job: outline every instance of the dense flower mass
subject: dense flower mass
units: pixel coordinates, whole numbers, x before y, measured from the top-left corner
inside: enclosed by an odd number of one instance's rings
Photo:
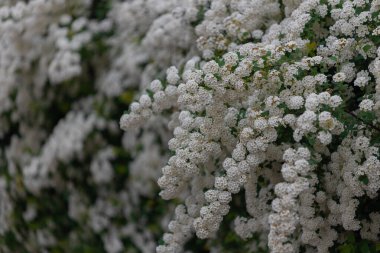
[[[360,0],[348,1],[323,0],[289,1],[216,1],[204,2],[199,11],[203,16],[195,30],[198,54],[185,63],[168,68],[165,78],[154,79],[139,100],[131,104],[128,112],[121,117],[121,128],[128,131],[165,117],[174,137],[167,143],[171,154],[158,181],[163,199],[179,199],[180,203],[157,252],[181,252],[194,233],[199,239],[215,238],[226,229],[234,229],[243,240],[240,250],[247,246],[252,252],[268,249],[272,252],[328,252],[335,249],[343,251],[348,247],[355,247],[348,243],[358,239],[369,250],[379,238],[379,231],[374,218],[379,212],[377,205],[380,175],[378,118],[380,113],[379,88],[380,2]],[[223,223],[230,214],[236,218],[231,227],[223,227]],[[212,248],[218,253],[225,245],[221,244]],[[240,196],[245,194],[245,202]]]
[[[279,253],[376,252],[380,247],[380,152],[380,0],[64,0],[3,0],[0,6],[0,252],[60,252],[153,253],[210,252],[215,253],[268,252]]]

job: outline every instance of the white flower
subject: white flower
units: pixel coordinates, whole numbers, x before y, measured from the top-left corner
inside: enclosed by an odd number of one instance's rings
[[[318,139],[323,145],[327,145],[331,143],[332,139],[332,137],[331,133],[330,133],[326,131],[320,131],[318,134]]]
[[[333,77],[333,81],[336,82],[344,82],[346,79],[346,74],[342,72],[340,72],[336,73]]]
[[[354,85],[360,87],[365,87],[371,79],[369,75],[368,71],[363,71],[365,70],[361,71],[357,73],[357,77],[354,82]]]
[[[372,111],[373,109],[374,104],[373,100],[369,99],[364,99],[359,105],[360,110],[365,111]]]

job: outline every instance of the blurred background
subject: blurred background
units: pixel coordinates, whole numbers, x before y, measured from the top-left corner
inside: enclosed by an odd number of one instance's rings
[[[189,42],[193,32],[175,28],[183,21],[171,14],[181,1],[51,0],[33,0],[29,1],[3,0],[0,4],[0,251],[5,253],[38,252],[153,252],[169,220],[174,206],[158,197],[156,182],[167,159],[166,144],[170,137],[170,132],[163,122],[155,120],[146,124],[142,130],[124,132],[119,129],[119,118],[133,100],[153,78],[163,76],[165,69],[185,58],[191,50]],[[172,40],[179,35],[182,39]]]

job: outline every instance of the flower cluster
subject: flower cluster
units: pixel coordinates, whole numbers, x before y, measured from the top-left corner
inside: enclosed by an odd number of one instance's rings
[[[5,253],[18,252],[141,252],[145,253],[218,252],[238,253],[243,252],[374,252],[380,239],[379,208],[380,172],[380,2],[376,0],[32,0],[25,1],[5,0],[0,3],[0,251]]]
[[[192,233],[201,239],[209,239],[206,243],[217,252],[234,252],[227,243],[220,245],[214,241],[223,236],[230,236],[230,224],[235,226],[234,230],[239,237],[239,249],[266,250],[273,252],[326,252],[353,247],[350,243],[361,240],[365,247],[373,249],[379,237],[379,226],[375,220],[378,215],[377,199],[380,186],[379,173],[375,170],[379,167],[380,65],[379,50],[380,4],[376,1],[344,1],[326,0],[286,1],[203,1],[199,9],[201,17],[194,31],[199,54],[194,53],[187,61],[168,68],[166,77],[157,77],[121,118],[120,125],[127,132],[148,122],[166,119],[173,136],[168,145],[171,155],[158,180],[161,197],[182,202],[164,238],[164,243],[157,248],[157,253],[186,251]]]
[[[144,88],[140,83],[163,73],[172,64],[180,64],[192,48],[193,27],[191,23],[194,17],[190,15],[183,16],[181,12],[196,4],[191,1],[185,5],[178,0],[160,2],[140,0],[129,1],[107,0],[42,0],[20,1],[7,0],[0,3],[0,98],[0,252],[99,252],[116,253],[124,251],[151,253],[156,248],[158,239],[169,222],[170,214],[174,207],[154,198],[158,189],[156,182],[160,174],[160,169],[167,161],[166,144],[171,136],[166,119],[144,124],[144,129],[124,134],[118,127],[118,118],[125,108],[131,104],[135,93]],[[142,98],[143,107],[150,101]],[[184,39],[175,41],[179,37]]]

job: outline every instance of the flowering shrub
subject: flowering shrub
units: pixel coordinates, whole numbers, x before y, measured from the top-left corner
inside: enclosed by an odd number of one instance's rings
[[[380,28],[380,2],[360,0],[349,1],[323,0],[264,2],[257,8],[258,1],[210,1],[199,10],[203,18],[195,29],[199,54],[183,64],[168,68],[165,78],[154,80],[137,102],[133,102],[120,121],[123,130],[139,128],[148,122],[166,118],[173,135],[167,146],[172,153],[158,180],[162,199],[176,199],[180,202],[163,238],[163,244],[157,247],[157,252],[181,252],[194,233],[200,239],[217,238],[228,230],[233,230],[245,241],[237,244],[240,251],[260,251],[281,252],[374,252],[379,238],[379,207],[376,203],[380,186],[379,135],[379,118]],[[221,252],[225,243],[210,246],[216,252]],[[222,225],[231,216],[235,219],[226,227]]]
[[[144,130],[123,135],[118,126],[118,119],[138,91],[141,80],[150,80],[172,64],[178,64],[186,55],[191,34],[185,29],[178,27],[180,20],[171,15],[171,10],[177,8],[179,1],[167,1],[159,5],[152,1],[133,1],[43,0],[21,1],[5,0],[0,3],[0,196],[0,252],[153,252],[170,216],[171,205],[155,197],[157,190],[156,181],[160,173],[159,169],[167,160],[164,143],[168,142],[170,134],[159,121],[145,126]],[[175,47],[166,38],[179,35],[185,38]],[[156,54],[156,49],[151,46],[153,42],[161,39],[160,50],[173,53]],[[168,33],[154,34],[161,30],[167,29]],[[149,154],[149,160],[144,158]]]
[[[0,6],[0,252],[141,252],[145,253],[214,252],[315,252],[368,253],[380,249],[380,219],[379,193],[380,183],[380,1],[355,0],[112,0],[3,0]]]

